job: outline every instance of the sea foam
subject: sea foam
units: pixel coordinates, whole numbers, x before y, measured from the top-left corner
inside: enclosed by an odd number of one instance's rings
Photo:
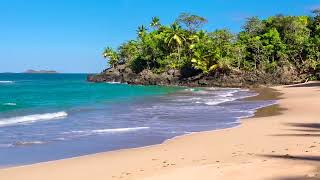
[[[67,116],[68,115],[66,112],[62,111],[63,112],[48,113],[42,114],[38,114],[23,116],[21,116],[9,118],[0,119],[0,127],[17,125],[20,124],[25,124],[34,123],[34,122],[50,120],[63,118]]]
[[[10,84],[14,83],[14,81],[0,81],[0,84]]]
[[[218,99],[208,100],[204,102],[203,103],[210,106],[217,105],[228,102],[236,100],[236,98],[220,98]]]
[[[5,103],[2,105],[7,106],[16,106],[18,104],[14,103]]]
[[[61,133],[64,134],[71,134],[81,136],[86,136],[95,135],[111,133],[119,133],[130,132],[142,130],[148,129],[151,127],[133,127],[129,128],[121,128],[105,129],[87,130],[80,130],[67,132]]]
[[[243,99],[249,97],[255,96],[257,95],[256,93],[244,94],[239,95],[238,93],[243,92],[248,92],[250,91],[246,89],[232,88],[203,88],[205,89],[194,93],[199,94],[200,94],[202,98],[194,102],[197,104],[205,104],[209,106],[213,106],[228,102],[234,101],[239,99]],[[205,96],[202,95],[207,95]]]
[[[16,146],[27,146],[36,145],[45,144],[45,142],[41,141],[19,141],[13,144]]]
[[[121,82],[111,81],[105,83],[109,84],[121,84]]]

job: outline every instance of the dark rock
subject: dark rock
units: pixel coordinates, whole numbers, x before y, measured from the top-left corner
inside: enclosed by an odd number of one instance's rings
[[[215,74],[207,75],[199,73],[199,71],[189,68],[189,71],[182,69],[181,71],[172,69],[162,73],[155,73],[151,70],[146,69],[140,72],[141,73],[136,73],[129,68],[125,65],[118,65],[117,67],[104,70],[102,73],[95,75],[89,75],[87,79],[91,82],[119,82],[131,84],[150,85],[169,85],[192,86],[190,87],[199,86],[207,86],[230,87],[248,87],[264,85],[272,85],[291,84],[304,81],[308,76],[306,75],[298,75],[294,69],[286,69],[284,68],[273,73],[267,73],[258,71],[254,72],[236,71],[237,70],[226,72],[216,72]]]
[[[315,74],[317,75],[316,76],[319,81],[320,79],[320,72]]]

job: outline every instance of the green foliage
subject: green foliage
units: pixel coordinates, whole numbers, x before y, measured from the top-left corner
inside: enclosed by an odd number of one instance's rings
[[[132,40],[122,44],[119,48],[119,53],[120,63],[130,63],[138,57],[140,52],[139,49],[139,43],[136,41],[135,41]]]
[[[178,17],[176,21],[168,25],[162,25],[158,17],[153,17],[149,27],[143,26],[138,27],[136,40],[131,40],[122,44],[116,51],[107,47],[103,54],[105,58],[109,59],[109,64],[113,67],[119,64],[127,64],[130,68],[136,72],[140,72],[145,69],[149,69],[155,72],[162,72],[171,69],[187,69],[209,75],[217,71],[222,72],[226,72],[231,70],[252,71],[260,71],[268,73],[273,73],[287,66],[292,67],[300,73],[306,73],[312,76],[320,72],[320,9],[314,11],[314,16],[310,17],[306,16],[288,16],[278,15],[270,17],[264,20],[254,17],[248,18],[241,32],[237,34],[233,34],[227,30],[216,30],[212,32],[201,30],[202,26],[207,23],[206,19],[200,16],[183,13]]]
[[[150,25],[150,26],[154,28],[157,28],[161,27],[160,19],[157,17],[153,17],[151,22]]]
[[[317,76],[313,75],[312,75],[307,79],[310,81],[312,81],[319,80]]]
[[[108,61],[111,66],[114,67],[119,64],[119,57],[118,53],[111,48],[109,47],[108,47],[104,50],[103,54],[104,58],[106,58],[110,60]]]
[[[175,22],[183,24],[187,27],[190,32],[194,32],[200,28],[208,22],[206,18],[197,15],[193,15],[188,13],[181,13]]]
[[[245,31],[248,35],[252,36],[256,36],[260,34],[263,30],[264,29],[264,25],[261,20],[257,17],[249,17],[251,18],[247,18],[247,20],[244,26],[243,25],[244,33]]]

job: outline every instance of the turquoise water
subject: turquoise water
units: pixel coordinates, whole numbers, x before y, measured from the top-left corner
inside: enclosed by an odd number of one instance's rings
[[[147,86],[136,86],[124,84],[90,83],[86,81],[86,74],[0,74],[0,167],[4,167],[42,162],[106,151],[150,145],[160,143],[167,139],[188,133],[233,127],[240,123],[239,119],[243,117],[251,117],[257,109],[276,103],[272,101],[247,101],[243,98],[256,95],[255,93],[245,89],[215,88],[194,88]]]
[[[34,112],[35,111],[50,112],[50,110],[62,110],[73,107],[86,105],[86,106],[97,103],[102,103],[132,99],[132,98],[140,96],[145,96],[166,94],[174,92],[179,88],[154,86],[131,86],[123,84],[109,84],[103,83],[99,84],[86,82],[86,74],[0,74],[0,112],[5,113],[10,117],[10,113],[16,112],[17,113],[28,114],[28,111]]]

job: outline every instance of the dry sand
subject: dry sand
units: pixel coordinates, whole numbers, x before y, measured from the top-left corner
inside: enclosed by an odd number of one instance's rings
[[[314,82],[293,87],[274,87],[280,94],[279,105],[259,111],[256,117],[244,120],[242,124],[235,128],[209,132],[197,133],[172,139],[162,144],[148,147],[109,152],[63,160],[0,170],[0,180],[92,180],[125,179],[154,180],[201,180],[226,179],[234,180],[241,179],[245,180],[268,179],[281,180],[320,179],[320,169],[318,169],[320,161],[320,83]],[[274,111],[281,109],[281,113]],[[266,92],[261,95],[269,94]],[[273,116],[264,116],[268,114]]]

